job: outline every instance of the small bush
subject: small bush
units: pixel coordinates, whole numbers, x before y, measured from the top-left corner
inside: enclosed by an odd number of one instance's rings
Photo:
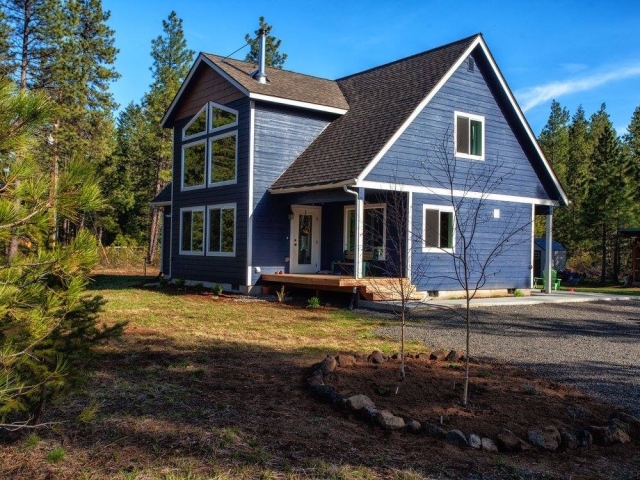
[[[524,295],[522,291],[518,289],[517,288],[514,292],[514,297],[523,297]]]
[[[285,291],[285,287],[283,284],[280,289],[281,290],[276,291],[277,296],[278,300],[279,303],[283,303],[285,298],[286,293]]]
[[[320,301],[318,297],[311,297],[308,301],[308,308],[313,308],[311,309],[319,308],[320,306]]]
[[[204,284],[200,282],[199,282],[194,285],[194,289],[195,293],[199,294],[203,293],[204,289]]]
[[[220,284],[216,284],[212,287],[212,291],[215,296],[220,296],[223,292],[223,288]]]
[[[163,276],[161,276],[158,282],[160,287],[165,288],[168,284],[169,283],[168,279]]]
[[[184,288],[186,283],[185,279],[175,279],[173,283],[179,289],[180,289]]]
[[[65,450],[61,447],[56,447],[46,455],[46,460],[52,463],[58,462],[62,460],[65,456],[66,454]]]

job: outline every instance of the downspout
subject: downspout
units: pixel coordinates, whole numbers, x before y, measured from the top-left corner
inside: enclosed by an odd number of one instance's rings
[[[549,294],[552,293],[552,276],[551,272],[553,260],[553,226],[552,228],[553,220],[553,206],[549,206],[549,209],[546,218],[546,271],[544,272],[545,278],[545,293]]]
[[[344,184],[343,188],[345,192],[356,196],[355,207],[355,223],[356,221],[354,252],[354,278],[358,279],[362,278],[362,240],[363,234],[362,230],[363,214],[363,199],[360,191],[356,192],[349,190],[348,186]],[[354,178],[354,184],[356,181]]]

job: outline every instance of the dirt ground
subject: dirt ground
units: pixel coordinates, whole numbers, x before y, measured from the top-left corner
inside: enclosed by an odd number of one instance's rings
[[[150,326],[130,325],[122,338],[107,345],[90,361],[93,371],[83,392],[68,398],[48,412],[51,419],[63,419],[63,423],[39,432],[37,437],[23,435],[5,436],[0,443],[0,479],[106,478],[394,478],[398,479],[441,478],[487,479],[502,478],[568,478],[574,479],[640,478],[640,444],[636,443],[607,447],[591,447],[560,453],[544,453],[532,450],[516,455],[493,454],[455,447],[429,437],[401,432],[388,433],[311,398],[305,382],[311,364],[322,359],[295,352],[220,341],[181,343]],[[366,393],[380,407],[404,416],[438,422],[442,416],[446,427],[493,437],[504,427],[523,437],[529,427],[552,425],[570,430],[589,424],[603,425],[615,408],[581,394],[575,389],[541,379],[528,372],[500,364],[485,363],[473,367],[469,408],[460,406],[463,371],[458,364],[408,358],[406,380],[399,382],[397,360],[378,365],[363,363],[335,371],[328,380],[341,393]],[[48,453],[58,446],[67,453],[60,461],[52,460]],[[193,302],[206,301],[194,296]]]

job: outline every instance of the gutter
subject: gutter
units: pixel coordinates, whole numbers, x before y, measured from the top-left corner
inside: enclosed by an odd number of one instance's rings
[[[312,186],[308,186],[285,188],[277,189],[269,188],[269,193],[274,194],[283,194],[324,190],[333,189],[341,187],[353,186],[357,184],[357,179],[351,179],[346,181],[331,184],[327,184]],[[355,193],[350,191],[349,191],[349,193]]]

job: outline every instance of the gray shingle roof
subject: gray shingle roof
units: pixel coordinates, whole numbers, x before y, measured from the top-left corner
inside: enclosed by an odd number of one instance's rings
[[[202,54],[249,92],[264,95],[347,110],[349,106],[338,84],[334,81],[270,67],[266,67],[267,83],[261,84],[249,75],[255,71],[256,66],[251,63],[209,54]]]
[[[369,70],[336,80],[349,105],[348,112],[331,123],[321,134],[294,162],[272,186],[273,190],[340,183],[356,178],[366,167],[416,108],[427,96],[478,36],[474,36]]]

